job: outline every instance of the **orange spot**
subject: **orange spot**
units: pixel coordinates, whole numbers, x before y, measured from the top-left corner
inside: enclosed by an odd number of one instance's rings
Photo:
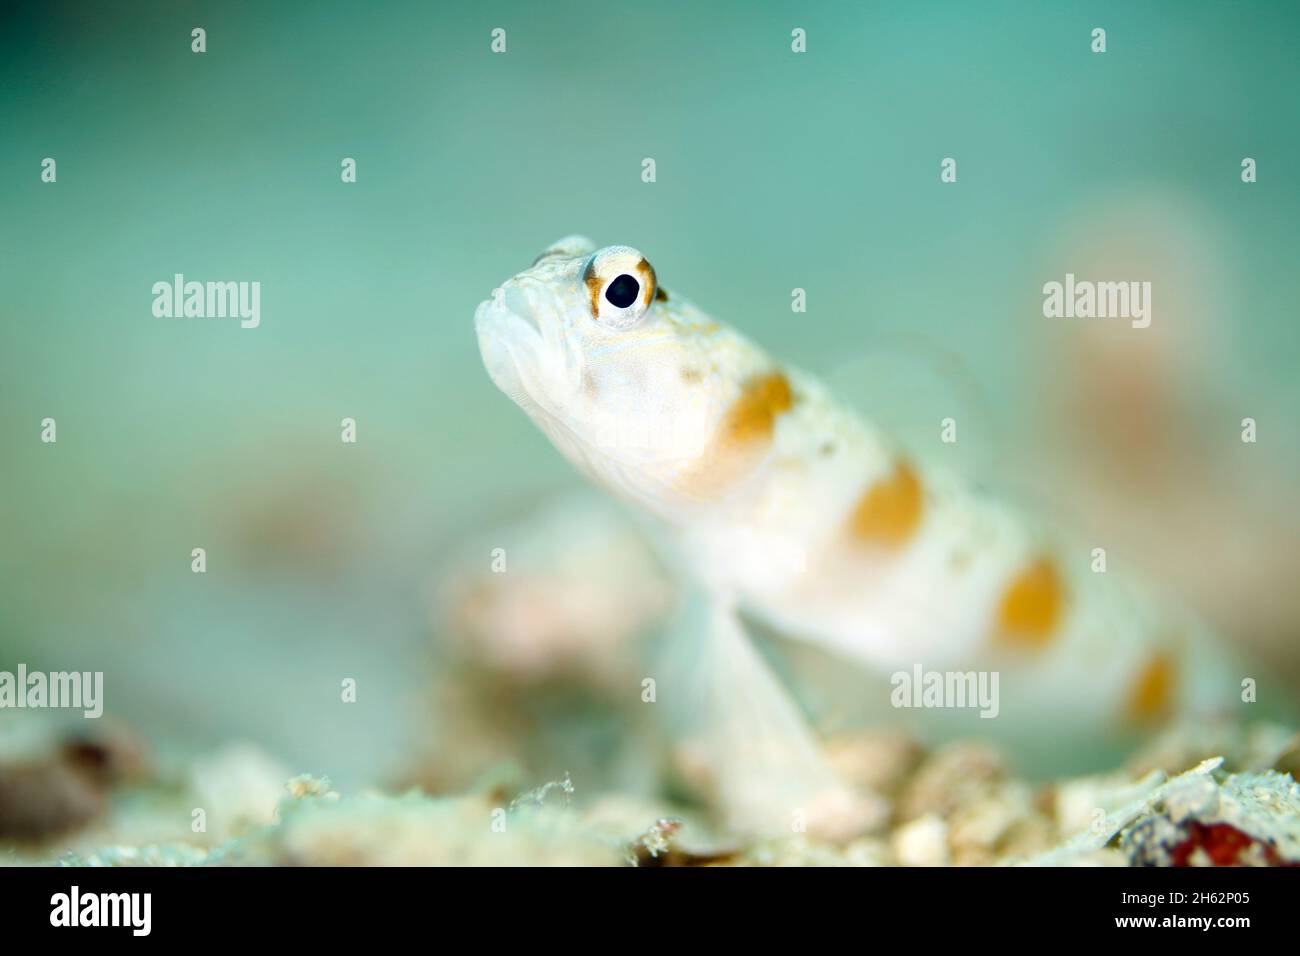
[[[1166,653],[1161,652],[1154,655],[1142,669],[1133,685],[1128,705],[1128,711],[1131,718],[1140,722],[1155,721],[1168,715],[1173,702],[1176,683],[1176,671],[1173,659]]]
[[[682,484],[695,494],[714,495],[737,482],[755,468],[772,443],[777,418],[793,406],[794,399],[788,380],[778,371],[754,377],[746,382],[737,398],[723,416],[710,447],[682,479]]]
[[[920,521],[922,510],[922,494],[920,482],[912,468],[906,462],[898,462],[890,475],[874,484],[860,498],[851,515],[849,525],[852,534],[857,540],[892,546],[899,546],[910,537]]]
[[[774,430],[776,418],[792,406],[793,400],[788,380],[781,373],[772,373],[752,379],[746,383],[740,395],[724,417],[720,438],[722,443],[728,445],[743,445],[759,440],[770,440]]]
[[[603,285],[603,279],[594,273],[589,265],[584,278],[591,304],[591,313],[594,319],[599,316],[599,298]]]
[[[1004,594],[999,610],[999,630],[1002,643],[1024,647],[1041,647],[1048,642],[1059,621],[1064,605],[1064,588],[1054,565],[1045,558],[1030,565],[1013,581]]]
[[[636,266],[636,270],[641,277],[641,282],[644,292],[644,304],[647,308],[657,297],[657,279],[654,269],[643,256]]]

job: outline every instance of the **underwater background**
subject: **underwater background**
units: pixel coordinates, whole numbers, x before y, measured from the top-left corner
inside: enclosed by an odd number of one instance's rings
[[[910,435],[958,408],[963,459],[974,477],[1060,522],[1108,540],[1118,559],[1197,608],[1293,694],[1300,669],[1297,329],[1300,126],[1296,121],[1298,5],[1283,2],[802,4],[767,2],[562,3],[39,3],[0,16],[0,669],[104,670],[108,709],[165,748],[251,738],[294,766],[355,786],[398,774],[426,730],[418,719],[440,635],[433,599],[445,567],[488,530],[583,482],[485,376],[472,329],[474,306],[554,239],[573,232],[641,249],[664,283],[788,362],[829,378],[861,412]],[[1043,318],[1042,285],[1066,276],[1153,282],[1153,324]],[[173,277],[262,282],[261,323],[154,317],[152,284]],[[339,707],[341,678],[357,680],[357,703]],[[1244,417],[1258,421],[1257,444],[1238,440]],[[357,444],[339,441],[341,419],[357,420]],[[57,419],[58,443],[39,441],[43,418]],[[490,30],[507,30],[507,53],[490,52]],[[207,549],[207,573],[191,573],[192,548]],[[57,183],[41,182],[42,158],[57,159]],[[357,182],[340,182],[342,158],[356,158]],[[1242,158],[1258,161],[1258,182],[1241,182]],[[939,181],[944,157],[957,159],[957,182]],[[807,30],[807,53],[791,53],[793,28]],[[1090,31],[1106,28],[1107,52],[1092,53]],[[807,313],[790,311],[793,288],[807,290]],[[191,53],[190,30],[202,26],[208,51]],[[656,182],[641,181],[645,157],[656,160]]]

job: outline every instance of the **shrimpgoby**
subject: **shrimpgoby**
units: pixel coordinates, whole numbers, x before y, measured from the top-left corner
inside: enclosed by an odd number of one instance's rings
[[[1062,727],[1099,733],[1147,724],[1181,712],[1227,710],[1237,681],[1193,617],[1164,608],[1115,574],[1091,574],[1086,548],[1073,551],[1045,537],[1014,508],[977,492],[956,476],[925,468],[871,423],[842,405],[815,378],[780,364],[738,332],[662,288],[648,259],[627,245],[600,248],[575,235],[558,241],[479,306],[474,319],[482,358],[493,381],[528,415],[571,462],[599,485],[656,521],[670,562],[694,594],[679,636],[696,654],[684,677],[719,800],[734,823],[749,830],[774,830],[796,819],[828,826],[852,817],[851,800],[821,755],[797,708],[746,636],[746,619],[873,667],[878,672],[997,670],[1001,676],[1001,715],[1049,736]]]

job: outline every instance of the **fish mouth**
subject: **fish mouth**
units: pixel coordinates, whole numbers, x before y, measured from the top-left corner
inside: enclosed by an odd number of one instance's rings
[[[545,305],[538,290],[529,288],[515,278],[494,291],[492,298],[481,303],[475,313],[475,327],[484,366],[495,384],[515,402],[530,413],[545,407],[546,391],[543,386],[547,339],[540,318]]]

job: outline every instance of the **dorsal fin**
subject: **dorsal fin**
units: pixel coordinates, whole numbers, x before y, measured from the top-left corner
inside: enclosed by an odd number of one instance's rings
[[[1002,446],[1001,423],[994,415],[986,392],[960,356],[921,333],[897,333],[875,340],[869,350],[831,366],[822,378],[837,400],[898,442],[907,454],[925,465],[935,465],[981,484],[995,481]],[[945,441],[945,419],[953,422],[947,434],[957,440]]]

